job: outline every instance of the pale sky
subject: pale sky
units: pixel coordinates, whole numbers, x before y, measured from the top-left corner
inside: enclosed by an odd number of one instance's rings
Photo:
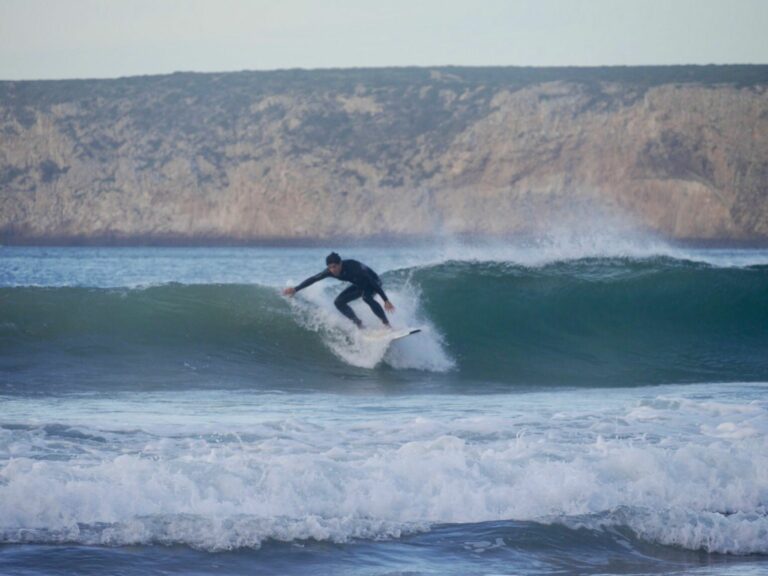
[[[0,0],[0,79],[103,78],[184,71],[218,71],[308,68],[460,65],[465,66],[594,66],[603,65],[768,63],[768,0],[274,0]]]

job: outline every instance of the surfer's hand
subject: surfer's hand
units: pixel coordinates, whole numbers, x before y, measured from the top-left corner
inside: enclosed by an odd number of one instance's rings
[[[296,289],[293,287],[288,287],[283,290],[283,295],[288,296],[292,296],[296,293]]]
[[[395,309],[394,305],[389,301],[385,301],[384,303],[384,307],[386,311],[391,312],[393,312]]]

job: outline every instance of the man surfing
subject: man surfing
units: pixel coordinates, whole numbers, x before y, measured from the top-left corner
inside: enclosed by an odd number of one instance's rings
[[[336,308],[359,328],[363,327],[362,322],[349,305],[349,302],[362,296],[363,300],[384,325],[391,328],[386,314],[379,303],[374,299],[374,295],[378,294],[384,302],[384,307],[388,312],[393,312],[395,308],[388,299],[382,287],[381,281],[374,271],[358,261],[350,259],[342,260],[337,252],[333,252],[326,257],[327,268],[321,272],[305,280],[297,286],[285,288],[282,293],[287,296],[292,296],[297,292],[323,279],[333,276],[339,280],[348,282],[352,284],[340,293],[334,301]]]

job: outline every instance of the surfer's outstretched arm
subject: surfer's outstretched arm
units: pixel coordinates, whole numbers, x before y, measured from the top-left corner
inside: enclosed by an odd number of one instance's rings
[[[319,273],[305,280],[298,285],[294,287],[289,287],[283,290],[283,294],[286,295],[291,296],[297,292],[331,275],[330,271],[326,269]]]

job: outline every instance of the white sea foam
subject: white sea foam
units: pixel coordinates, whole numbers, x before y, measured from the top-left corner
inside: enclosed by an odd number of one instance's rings
[[[338,357],[350,365],[365,368],[373,368],[382,362],[395,368],[404,369],[416,369],[437,372],[445,372],[454,368],[454,363],[444,348],[441,335],[421,311],[418,291],[414,287],[407,285],[387,289],[388,296],[396,306],[396,311],[387,314],[393,327],[420,327],[422,332],[409,338],[391,343],[385,340],[368,339],[345,317],[332,304],[335,297],[334,284],[316,285],[307,288],[291,300],[295,317],[305,328],[318,332],[329,349]],[[360,299],[350,304],[367,328],[380,327],[381,323],[366,304]]]
[[[0,437],[0,539],[4,542],[75,542],[113,544],[179,543],[211,550],[260,545],[265,539],[346,541],[352,538],[390,538],[438,523],[463,523],[511,519],[602,526],[626,526],[647,541],[726,553],[768,553],[768,407],[762,399],[766,387],[726,385],[659,391],[586,391],[474,397],[459,396],[365,397],[185,393],[184,398],[160,394],[104,399],[31,399],[6,401]],[[642,406],[653,406],[658,416],[650,420],[637,412]],[[750,434],[709,434],[719,430],[750,430]]]
[[[551,234],[532,238],[494,239],[466,239],[447,236],[437,239],[429,247],[416,251],[405,249],[399,259],[384,258],[385,270],[399,269],[420,266],[435,266],[449,261],[470,262],[495,262],[534,267],[589,258],[619,258],[643,260],[660,257],[704,263],[717,267],[744,267],[768,264],[768,251],[761,249],[707,249],[679,246],[652,234],[624,231],[619,228],[605,228],[589,231],[577,231],[565,229],[553,230]]]

